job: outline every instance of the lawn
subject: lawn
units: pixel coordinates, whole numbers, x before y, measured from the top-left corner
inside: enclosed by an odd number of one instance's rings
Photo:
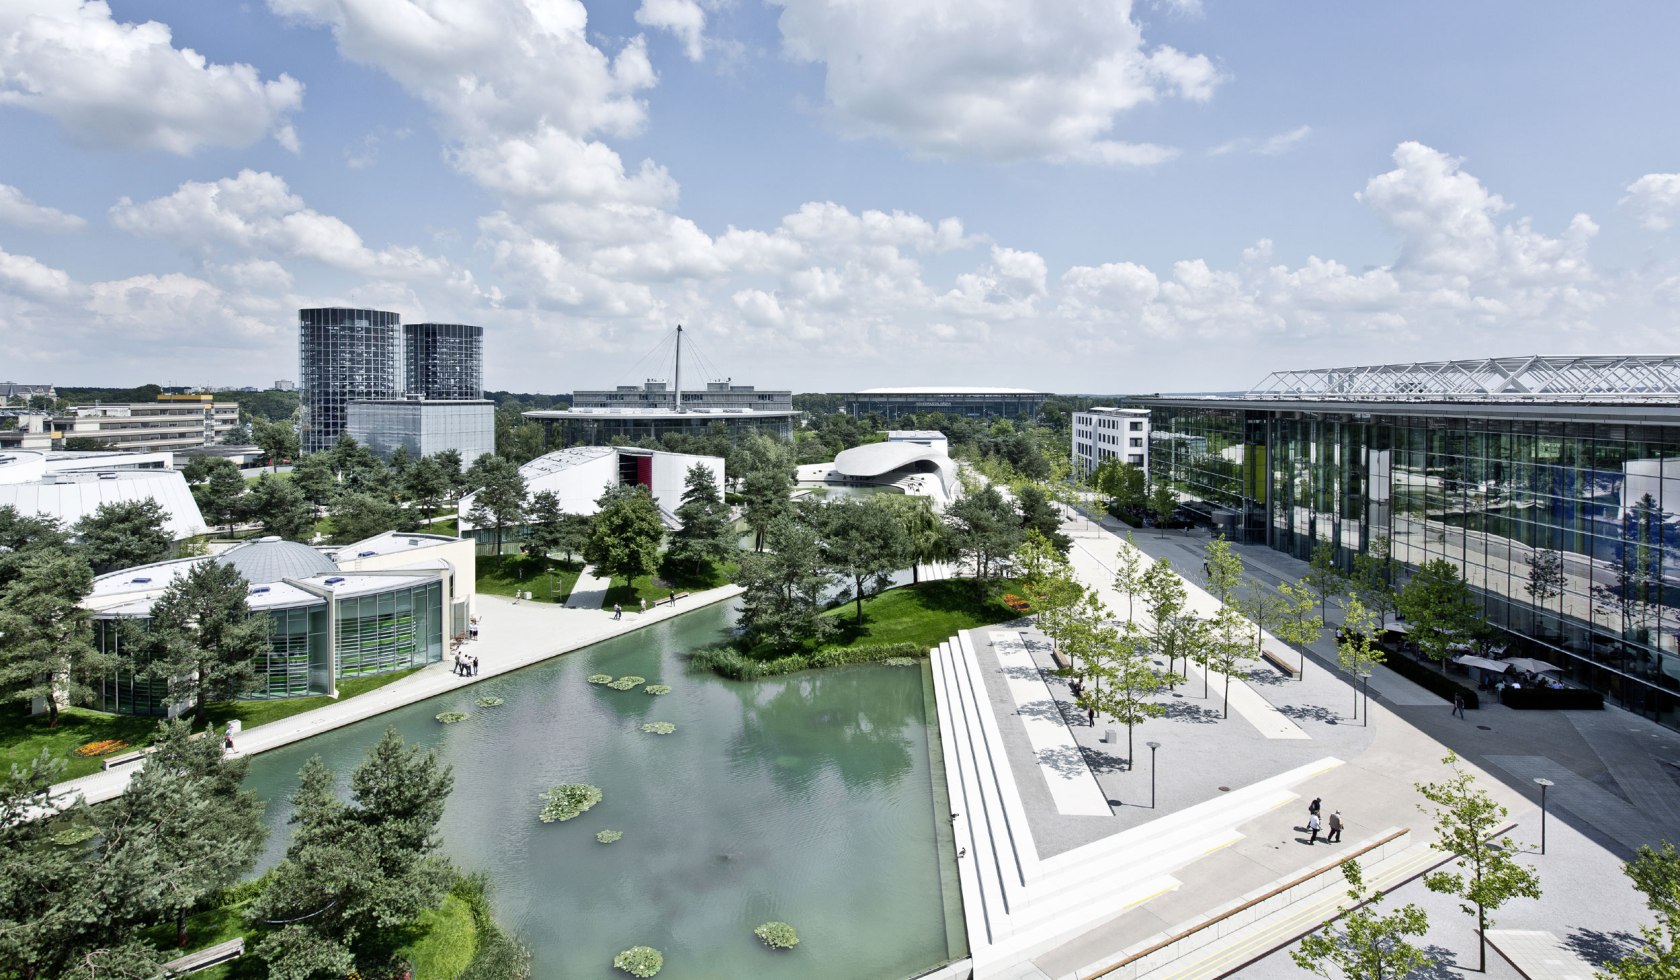
[[[516,591],[531,591],[536,601],[562,602],[571,594],[583,566],[580,562],[568,562],[557,559],[520,555],[478,556],[476,586],[478,592],[512,597]]]
[[[657,575],[636,577],[632,582],[621,576],[613,576],[603,604],[607,609],[616,603],[628,610],[637,608],[640,601],[645,599],[650,607],[667,601],[672,593],[703,591],[729,584],[739,569],[738,563],[730,562],[712,569],[707,574],[695,575],[688,571],[665,568]]]
[[[420,668],[377,675],[341,679],[338,684],[339,695],[337,699],[321,696],[281,699],[268,699],[209,703],[207,713],[212,724],[220,727],[233,718],[238,718],[245,729],[252,728],[347,699],[379,688],[409,675]]]
[[[1017,619],[1021,614],[1009,608],[1002,600],[1002,594],[1019,589],[1019,583],[1007,579],[989,582],[983,599],[972,580],[952,579],[902,586],[866,599],[863,604],[864,616],[862,625],[855,623],[855,604],[848,603],[827,611],[824,615],[835,619],[840,627],[837,638],[823,646],[847,646],[869,644],[912,643],[920,647],[931,648],[962,630]]]

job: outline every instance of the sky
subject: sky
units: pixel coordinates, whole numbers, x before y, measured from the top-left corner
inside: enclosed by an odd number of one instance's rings
[[[346,305],[397,311],[404,320],[483,324],[489,389],[557,393],[667,376],[657,353],[678,323],[713,374],[765,388],[836,392],[874,386],[972,385],[1099,393],[1244,389],[1283,369],[1522,354],[1674,354],[1680,318],[1680,127],[1674,124],[1680,4],[1484,2],[1369,4],[1251,0],[617,0],[109,0],[0,1],[0,380],[65,385],[267,385],[297,377],[297,308]]]

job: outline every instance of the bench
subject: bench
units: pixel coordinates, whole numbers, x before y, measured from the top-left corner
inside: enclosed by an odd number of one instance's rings
[[[677,600],[686,599],[690,597],[690,592],[676,592],[670,597],[669,602],[670,604],[674,605]]]
[[[163,965],[164,976],[175,976],[194,972],[232,961],[243,955],[245,938],[240,937],[188,954]]]
[[[153,750],[150,749],[141,749],[119,755],[108,757],[101,762],[102,770],[107,771],[111,769],[141,761]]]
[[[1276,653],[1272,650],[1262,648],[1261,658],[1281,672],[1290,677],[1298,677],[1300,673],[1299,665],[1286,662]]]
[[[1062,670],[1068,669],[1071,665],[1070,659],[1059,651],[1052,652],[1052,659],[1057,669]]]

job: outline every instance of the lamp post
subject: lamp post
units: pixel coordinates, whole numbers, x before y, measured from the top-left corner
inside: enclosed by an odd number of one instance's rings
[[[1535,777],[1533,781],[1541,787],[1541,855],[1546,854],[1546,791],[1548,787],[1553,786],[1554,782],[1543,777]]]
[[[1160,742],[1151,740],[1146,743],[1151,751],[1151,809],[1156,809],[1156,780],[1155,776],[1156,766],[1156,752],[1160,746]]]

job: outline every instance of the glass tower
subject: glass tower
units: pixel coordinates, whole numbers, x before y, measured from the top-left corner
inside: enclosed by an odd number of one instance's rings
[[[301,450],[306,453],[329,449],[344,431],[348,406],[351,401],[387,399],[397,396],[401,335],[399,314],[376,310],[337,308],[299,309],[300,346],[300,380],[303,415],[300,431]]]
[[[421,396],[428,400],[477,400],[483,397],[483,328],[475,325],[434,323],[417,323],[404,325],[405,344],[406,392],[411,396]]]

